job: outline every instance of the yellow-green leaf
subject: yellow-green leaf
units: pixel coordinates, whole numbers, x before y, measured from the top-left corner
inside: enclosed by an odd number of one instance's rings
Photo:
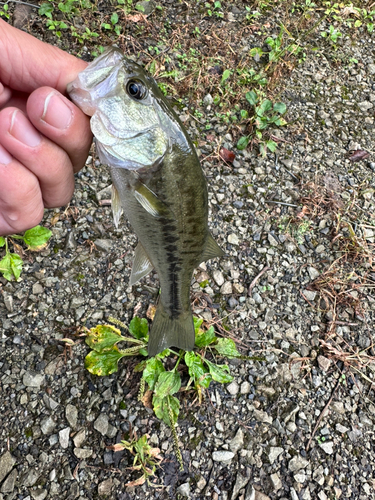
[[[219,338],[217,344],[213,346],[216,349],[218,353],[222,355],[230,358],[233,357],[240,357],[241,355],[238,351],[234,342],[232,339],[224,338]]]
[[[156,395],[162,398],[175,393],[180,389],[181,385],[181,379],[179,373],[173,371],[171,372],[162,372],[159,376],[154,389]]]
[[[115,327],[111,325],[98,325],[94,328],[90,328],[90,332],[86,338],[86,342],[89,346],[91,348],[100,353],[112,349],[114,345],[124,339],[121,334],[120,330]]]
[[[41,250],[46,247],[48,241],[52,235],[52,232],[48,229],[42,226],[37,226],[31,229],[30,229],[25,232],[23,237],[24,241],[30,250],[37,251]]]
[[[101,353],[95,351],[91,351],[85,358],[85,368],[92,374],[100,376],[107,376],[118,371],[118,361],[125,355],[119,351],[116,346],[109,351]]]
[[[173,426],[177,420],[179,413],[180,404],[178,399],[173,396],[159,397],[161,396],[154,395],[153,400],[153,408],[156,416],[170,426]],[[170,411],[172,415],[173,422],[171,422],[170,417]]]
[[[227,383],[232,382],[233,378],[230,374],[230,370],[228,366],[226,365],[218,365],[209,361],[205,358],[204,361],[208,366],[211,375],[213,379],[214,380],[221,383]]]

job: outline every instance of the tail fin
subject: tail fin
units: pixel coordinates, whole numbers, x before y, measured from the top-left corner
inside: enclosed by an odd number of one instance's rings
[[[193,318],[191,311],[184,312],[174,319],[170,317],[165,310],[161,302],[159,302],[158,307],[156,311],[154,320],[151,328],[148,346],[148,352],[149,356],[154,356],[165,349],[174,346],[184,350],[190,351],[193,350],[195,343],[195,334]]]

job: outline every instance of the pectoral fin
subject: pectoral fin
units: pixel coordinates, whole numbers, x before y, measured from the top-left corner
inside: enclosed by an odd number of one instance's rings
[[[207,240],[206,244],[199,263],[204,262],[213,258],[223,256],[225,253],[218,245],[214,239],[211,234],[209,234]]]
[[[143,277],[147,275],[153,268],[153,266],[140,242],[138,244],[135,251],[135,255],[130,279],[130,284],[131,286],[137,282]]]
[[[134,195],[137,200],[147,212],[156,218],[165,217],[170,217],[171,213],[170,209],[158,198],[156,194],[151,191],[144,183],[139,183],[136,187],[134,191]]]
[[[123,212],[121,204],[121,201],[117,190],[113,183],[112,185],[112,189],[111,202],[114,221],[116,228],[118,228],[119,221],[121,216]]]

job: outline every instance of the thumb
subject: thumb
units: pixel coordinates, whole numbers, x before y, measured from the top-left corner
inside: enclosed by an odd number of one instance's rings
[[[17,29],[0,19],[0,82],[12,89],[28,93],[42,86],[53,87],[62,93],[66,93],[66,85],[75,78],[77,74],[85,68],[87,63],[65,52],[58,48],[45,43],[24,32]]]

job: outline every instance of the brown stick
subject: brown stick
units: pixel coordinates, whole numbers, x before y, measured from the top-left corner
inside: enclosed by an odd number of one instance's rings
[[[330,397],[330,398],[321,413],[314,428],[312,435],[309,440],[306,447],[306,451],[308,451],[311,444],[311,442],[325,414],[325,413],[332,401],[336,391],[338,388],[340,384],[340,379],[339,379],[334,388]]]
[[[252,290],[257,282],[264,273],[271,269],[271,267],[267,266],[253,279],[253,280],[250,285],[248,291],[248,295],[251,296],[251,294]]]

